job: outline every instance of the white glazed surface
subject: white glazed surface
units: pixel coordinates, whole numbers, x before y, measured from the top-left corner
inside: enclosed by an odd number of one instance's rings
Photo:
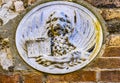
[[[42,4],[36,7],[27,14],[21,21],[17,29],[16,36],[16,46],[20,55],[24,60],[27,63],[34,68],[40,71],[41,71],[54,74],[62,74],[72,72],[76,70],[80,69],[86,65],[93,60],[100,50],[101,46],[102,46],[103,36],[102,29],[97,19],[94,15],[94,14],[84,7],[75,3],[69,2],[57,1],[53,1],[55,2],[50,2]],[[53,24],[53,28],[58,24],[60,24],[60,28],[64,28],[61,30],[59,30],[55,32],[51,31],[53,36],[54,37],[48,36],[48,32],[51,28],[51,30],[55,30],[49,26]],[[67,24],[69,26],[68,33],[63,34],[65,29]],[[50,20],[55,18],[63,18],[63,20],[62,20]],[[60,54],[58,52],[54,52],[54,50],[59,50]],[[50,46],[53,41],[54,45],[52,47]],[[70,21],[70,23],[66,23],[68,22],[66,20]],[[47,21],[51,21],[48,24]],[[56,49],[55,46],[59,46]],[[63,53],[62,51],[67,51]]]

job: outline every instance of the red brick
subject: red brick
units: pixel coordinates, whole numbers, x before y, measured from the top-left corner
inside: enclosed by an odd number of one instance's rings
[[[89,81],[96,81],[96,72],[92,71],[82,71],[81,70],[71,73],[63,75],[48,75],[47,79],[47,83],[62,83],[75,82],[79,82],[84,81],[82,82]]]
[[[19,81],[20,75],[19,74],[13,75],[9,75],[11,76],[7,75],[0,74],[0,83],[18,83]]]
[[[120,71],[102,71],[101,74],[101,81],[110,82],[120,82]]]
[[[40,74],[30,73],[32,74],[27,74],[23,75],[24,77],[24,83],[42,83],[42,75]]]
[[[120,57],[120,47],[107,47],[105,50],[104,54],[102,55],[105,57]]]
[[[86,68],[92,68],[92,69],[96,68],[107,69],[105,68],[109,69],[120,68],[120,58],[99,58],[95,60],[89,64]]]

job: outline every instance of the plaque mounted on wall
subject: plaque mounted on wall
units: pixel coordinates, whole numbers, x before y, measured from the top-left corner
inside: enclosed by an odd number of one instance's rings
[[[19,24],[16,33],[16,46],[19,53],[23,60],[28,64],[34,68],[40,71],[55,74],[62,74],[72,72],[82,68],[92,61],[98,54],[101,49],[103,41],[103,32],[102,27],[96,15],[83,5],[71,2],[63,1],[51,1],[53,2],[49,2],[41,4],[34,8],[29,12],[25,15]]]

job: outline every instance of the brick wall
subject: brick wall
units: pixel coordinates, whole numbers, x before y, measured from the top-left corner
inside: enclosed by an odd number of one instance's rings
[[[84,0],[86,1],[98,9],[100,13],[103,17],[107,24],[107,27],[109,34],[106,39],[106,47],[103,55],[99,56],[89,64],[85,67],[82,69],[68,74],[62,75],[53,75],[40,72],[33,70],[29,70],[32,68],[28,66],[22,66],[26,64],[18,57],[15,57],[14,52],[11,53],[10,49],[9,49],[11,45],[8,35],[12,33],[13,30],[9,29],[8,27],[12,24],[15,26],[17,26],[14,22],[13,20],[9,21],[10,22],[7,21],[3,18],[0,19],[1,26],[0,27],[0,47],[1,53],[0,51],[1,56],[6,56],[1,59],[0,58],[1,63],[0,68],[0,83],[120,83],[120,0]],[[14,5],[15,1],[13,0],[14,1],[12,6],[10,6],[10,11],[12,11],[14,16],[8,19],[12,19],[15,17],[18,15],[20,15],[28,8],[37,3],[37,1],[41,1],[39,0],[22,0],[23,4],[21,4],[21,9],[17,9],[17,6],[20,4]],[[2,1],[8,1],[6,0],[0,0],[1,8],[3,4]],[[16,64],[14,66],[14,63],[18,63]],[[5,60],[3,60],[3,58],[5,58]],[[12,7],[13,5],[13,9]],[[16,60],[17,58],[17,62]]]

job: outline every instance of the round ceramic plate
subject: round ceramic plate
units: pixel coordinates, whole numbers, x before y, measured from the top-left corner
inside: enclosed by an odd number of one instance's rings
[[[52,2],[48,2],[40,5],[36,7],[26,14],[19,24],[16,33],[16,46],[19,53],[23,60],[28,64],[34,68],[40,71],[55,74],[62,74],[72,72],[82,68],[85,66],[95,58],[99,52],[101,48],[103,39],[103,35],[102,28],[98,20],[94,14],[92,12],[82,5],[71,2],[61,1],[54,1]]]

